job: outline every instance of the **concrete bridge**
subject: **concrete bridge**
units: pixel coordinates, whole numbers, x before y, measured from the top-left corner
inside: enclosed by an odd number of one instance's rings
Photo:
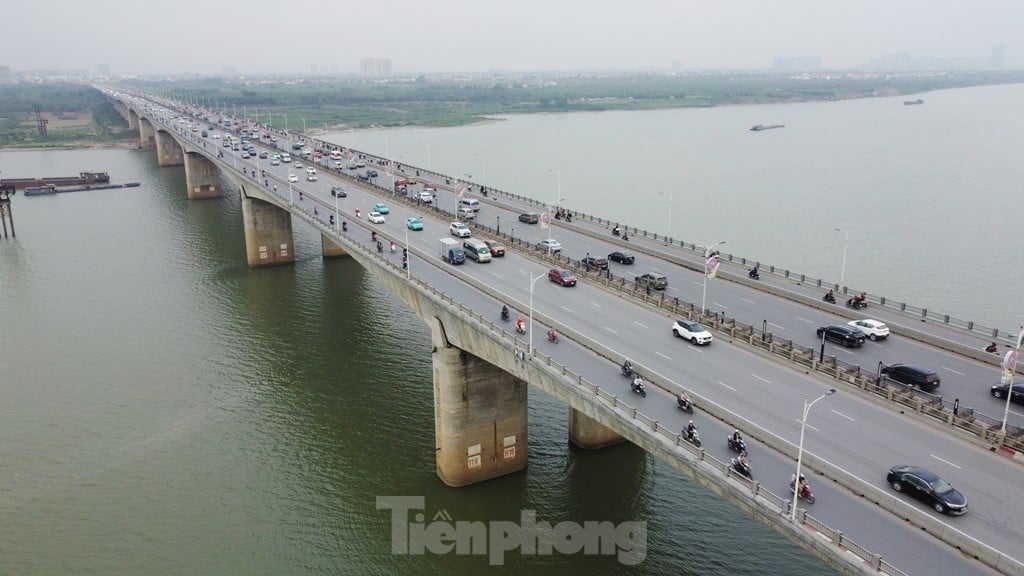
[[[799,509],[796,522],[789,522],[790,494],[774,494],[763,485],[735,474],[727,462],[682,440],[669,418],[644,414],[632,400],[620,396],[619,388],[585,377],[580,367],[599,361],[607,370],[624,355],[548,312],[533,314],[533,319],[559,326],[572,342],[575,361],[565,364],[478,313],[491,307],[504,296],[481,279],[439,265],[426,250],[410,250],[431,266],[417,264],[415,275],[360,240],[355,230],[345,231],[324,221],[330,204],[303,202],[296,202],[290,181],[288,193],[276,189],[285,185],[278,174],[265,177],[262,170],[221,156],[221,148],[161,114],[158,102],[105,88],[117,108],[140,133],[141,145],[154,147],[160,166],[185,166],[188,198],[199,199],[219,196],[222,176],[236,186],[241,200],[248,265],[255,267],[293,263],[292,218],[298,218],[321,232],[323,257],[352,257],[428,323],[432,340],[437,475],[449,486],[463,486],[525,469],[528,441],[527,412],[528,383],[546,392],[569,406],[569,440],[581,448],[596,449],[628,439],[816,553],[841,571],[901,573],[885,559],[852,540],[850,533],[832,527]],[[931,515],[864,482],[841,467],[805,451],[804,464],[857,494],[849,507],[868,500],[887,513],[904,518],[982,562],[1008,574],[1024,574],[1018,561],[970,536],[951,529]],[[700,409],[730,424],[739,426],[762,443],[795,460],[795,445],[731,411],[720,399],[690,391]],[[644,371],[661,387],[675,393],[679,388],[653,368]],[[453,278],[472,292],[456,299],[448,287]],[[641,296],[643,310],[659,305]],[[836,380],[846,380],[836,368]],[[552,259],[534,254],[545,263]],[[366,225],[353,220],[353,228]],[[743,339],[744,330],[732,334]],[[673,315],[693,315],[678,310]]]

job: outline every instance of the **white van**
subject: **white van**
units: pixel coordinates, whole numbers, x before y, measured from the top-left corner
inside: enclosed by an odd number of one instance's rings
[[[480,263],[491,262],[491,255],[490,250],[486,243],[478,239],[468,238],[463,241],[463,248],[468,258],[475,260]]]
[[[480,210],[481,205],[478,199],[472,198],[464,198],[460,200],[460,208],[463,207],[469,208],[475,212]]]
[[[470,207],[460,206],[458,209],[458,215],[460,219],[468,220],[475,219],[476,212]]]

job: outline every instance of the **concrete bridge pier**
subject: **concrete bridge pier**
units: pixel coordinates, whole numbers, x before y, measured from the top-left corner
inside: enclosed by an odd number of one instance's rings
[[[158,164],[160,166],[179,166],[184,164],[184,153],[183,149],[172,135],[165,131],[161,130],[156,132],[155,136]]]
[[[146,148],[155,146],[155,142],[156,130],[152,123],[147,118],[141,117],[139,119],[140,147]]]
[[[623,437],[578,410],[569,408],[569,436],[570,442],[578,447],[585,449],[599,449],[625,441]]]
[[[243,224],[246,247],[247,262],[250,267],[262,267],[294,263],[294,257],[291,215],[288,211],[266,201],[253,197],[248,197],[244,183],[240,189]]]
[[[329,237],[325,235],[321,234],[322,244],[322,257],[326,259],[333,258],[347,257],[349,256],[344,247],[339,244]]]
[[[527,412],[528,384],[497,367],[450,344],[441,320],[435,317],[430,320],[434,348],[433,361],[436,461],[437,475],[447,486],[460,487],[523,470],[527,464],[528,417]]]
[[[188,153],[183,155],[186,177],[187,192],[189,200],[194,200],[215,197],[219,195],[218,187],[220,172],[216,164],[201,154],[195,153]]]
[[[139,118],[136,112],[127,108],[127,107],[118,102],[115,106],[128,123],[130,129],[138,129],[139,122]]]

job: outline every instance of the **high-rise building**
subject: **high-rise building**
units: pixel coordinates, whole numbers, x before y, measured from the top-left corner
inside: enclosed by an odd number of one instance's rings
[[[363,58],[360,63],[360,68],[361,76],[368,78],[380,78],[389,77],[392,71],[390,59],[368,58]]]
[[[0,65],[0,82],[11,82],[11,68],[7,65]]]

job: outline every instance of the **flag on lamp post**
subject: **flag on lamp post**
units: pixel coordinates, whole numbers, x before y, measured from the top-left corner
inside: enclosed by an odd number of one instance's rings
[[[456,195],[461,198],[463,196],[466,189],[466,184],[460,181],[456,183],[455,189]]]
[[[719,260],[717,254],[713,254],[708,257],[706,262],[707,278],[715,278],[719,267]]]

